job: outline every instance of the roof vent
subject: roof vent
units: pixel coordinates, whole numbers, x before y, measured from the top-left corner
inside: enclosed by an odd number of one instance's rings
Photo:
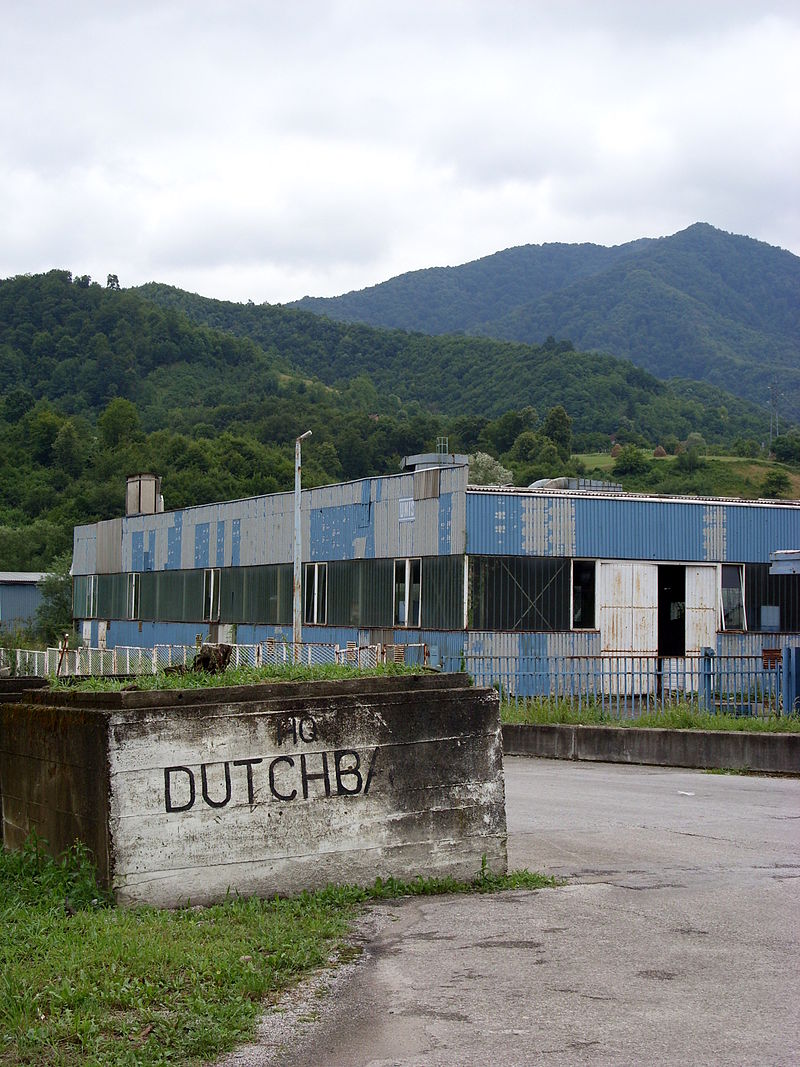
[[[126,493],[126,516],[131,516],[139,514],[152,514],[163,512],[164,508],[163,497],[161,493],[161,480],[159,476],[153,474],[143,473],[128,477]]]

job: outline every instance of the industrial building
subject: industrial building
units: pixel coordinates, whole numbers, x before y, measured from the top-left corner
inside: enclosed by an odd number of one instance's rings
[[[35,620],[36,612],[42,598],[41,590],[39,584],[46,575],[40,572],[14,572],[0,571],[0,632],[7,633],[29,628]]]
[[[541,657],[627,654],[681,659],[711,648],[720,655],[749,654],[800,642],[800,575],[773,560],[800,546],[800,502],[635,495],[589,483],[556,483],[528,489],[470,486],[465,457],[409,457],[404,473],[303,490],[301,497],[303,641],[310,643],[427,646],[432,662],[456,670],[468,656],[502,656],[518,663]],[[157,477],[145,474],[129,480],[127,516],[74,529],[74,613],[85,643],[95,647],[194,644],[199,637],[244,644],[292,638],[294,495],[290,492],[163,512]]]

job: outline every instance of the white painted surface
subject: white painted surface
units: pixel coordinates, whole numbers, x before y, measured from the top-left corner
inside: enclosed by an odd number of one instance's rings
[[[113,887],[120,902],[144,902],[168,907],[223,899],[228,892],[265,895],[293,892],[334,881],[370,883],[378,876],[450,875],[469,879],[480,869],[483,854],[495,870],[505,867],[505,811],[499,726],[486,725],[492,718],[456,704],[436,723],[430,712],[414,721],[414,701],[387,700],[308,702],[305,714],[293,704],[284,712],[262,704],[238,704],[115,712],[109,730],[110,829],[113,846]],[[496,697],[488,699],[496,713]]]
[[[719,568],[715,565],[686,565],[686,656],[698,655],[704,647],[715,647],[718,615],[717,599]]]

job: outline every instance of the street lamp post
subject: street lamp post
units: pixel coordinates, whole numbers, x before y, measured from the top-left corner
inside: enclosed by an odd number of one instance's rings
[[[294,501],[294,542],[293,565],[293,632],[294,660],[298,663],[300,654],[300,647],[302,640],[302,538],[301,515],[301,442],[313,433],[309,430],[297,437],[295,445],[295,478]]]

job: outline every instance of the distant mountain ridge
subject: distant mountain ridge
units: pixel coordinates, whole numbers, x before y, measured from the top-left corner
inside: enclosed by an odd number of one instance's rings
[[[800,420],[800,257],[748,237],[732,235],[700,222],[670,237],[642,239],[610,248],[591,244],[551,244],[518,246],[460,266],[415,271],[363,290],[332,298],[305,297],[291,305],[336,319],[431,333],[465,333],[539,345],[548,336],[570,339],[581,351],[602,351],[627,359],[662,378],[680,377],[711,383],[766,406],[771,383],[777,382],[782,416]]]

